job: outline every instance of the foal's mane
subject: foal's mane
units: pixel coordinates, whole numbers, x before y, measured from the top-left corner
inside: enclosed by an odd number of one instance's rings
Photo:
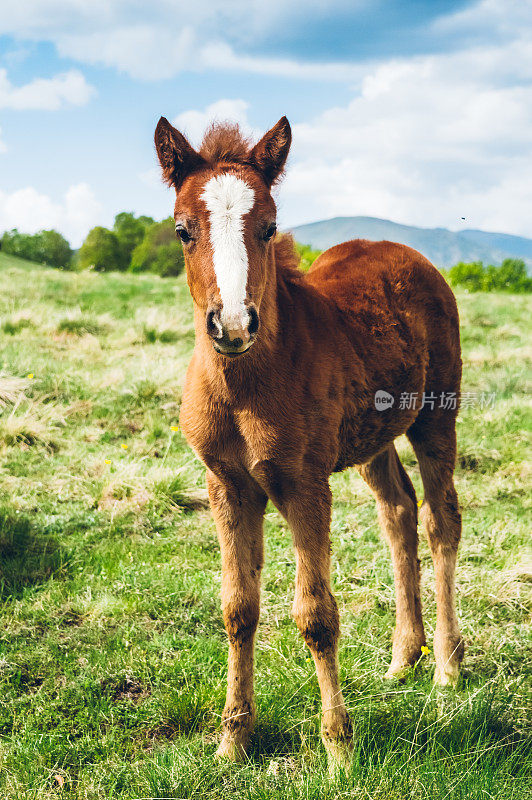
[[[283,279],[287,282],[292,283],[300,283],[304,278],[304,274],[299,268],[300,258],[295,248],[295,243],[291,234],[287,233],[279,233],[276,237],[274,242],[275,260],[278,275],[282,275]]]
[[[248,163],[251,146],[251,140],[243,134],[238,124],[229,122],[213,122],[205,133],[199,152],[202,157],[211,164],[219,161],[235,163],[244,165]]]

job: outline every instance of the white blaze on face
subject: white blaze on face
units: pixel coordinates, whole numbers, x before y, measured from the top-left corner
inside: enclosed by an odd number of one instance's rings
[[[249,320],[245,304],[248,270],[248,257],[244,239],[244,216],[252,209],[254,202],[254,191],[245,181],[233,174],[228,173],[212,177],[205,185],[201,197],[209,210],[210,237],[213,253],[213,264],[222,303],[221,318],[224,325],[230,329],[243,329]]]

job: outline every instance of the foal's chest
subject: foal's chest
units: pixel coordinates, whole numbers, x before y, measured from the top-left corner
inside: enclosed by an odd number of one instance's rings
[[[239,453],[243,467],[253,475],[259,465],[265,463],[275,464],[280,468],[298,472],[303,457],[304,443],[301,438],[296,436],[294,429],[299,427],[297,419],[291,425],[276,412],[266,415],[249,410],[237,410],[232,413],[234,430],[240,444]]]
[[[303,413],[299,413],[296,404],[283,411],[274,401],[269,403],[269,407],[235,407],[212,396],[201,396],[193,392],[185,392],[181,409],[180,421],[182,429],[190,445],[206,466],[218,475],[232,476],[238,481],[238,475],[250,474],[274,502],[283,494],[287,484],[295,480],[302,470],[309,436]]]

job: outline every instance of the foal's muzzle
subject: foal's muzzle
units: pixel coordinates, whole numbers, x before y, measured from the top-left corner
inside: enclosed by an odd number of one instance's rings
[[[206,316],[206,330],[212,340],[214,349],[219,353],[229,357],[235,357],[243,354],[249,349],[256,339],[259,327],[259,315],[255,305],[250,303],[246,308],[241,321],[224,324],[222,317],[222,310],[217,307],[209,307]]]

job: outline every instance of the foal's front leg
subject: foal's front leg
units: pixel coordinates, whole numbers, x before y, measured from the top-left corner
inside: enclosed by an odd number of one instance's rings
[[[217,755],[235,760],[242,757],[248,745],[254,724],[253,669],[254,638],[259,617],[260,595],[260,576],[263,563],[263,517],[267,498],[244,478],[232,480],[219,478],[208,470],[207,483],[212,512],[215,520],[221,549],[222,569],[222,589],[221,594],[224,622],[229,641],[227,697],[222,718],[223,732]]]
[[[338,656],[339,618],[337,606],[330,587],[330,540],[329,535],[331,508],[331,496],[328,481],[317,484],[313,483],[294,493],[291,499],[282,509],[292,531],[296,556],[296,584],[293,611],[294,619],[310,650],[314,661],[320,688],[322,703],[322,717],[321,730],[323,742],[328,754],[330,769],[348,765],[352,748],[352,729],[339,682]]]

